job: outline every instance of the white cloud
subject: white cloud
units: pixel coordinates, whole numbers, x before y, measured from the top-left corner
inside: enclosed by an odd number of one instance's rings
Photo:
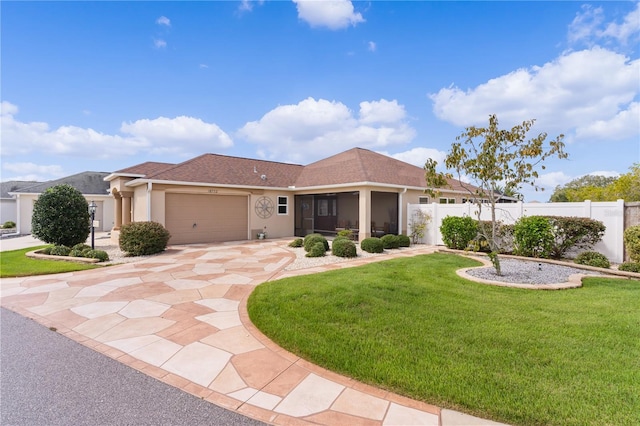
[[[166,47],[167,45],[166,41],[161,39],[154,39],[154,47],[157,49],[161,49]]]
[[[5,162],[1,165],[5,171],[16,173],[17,175],[12,176],[11,180],[34,181],[45,181],[62,177],[65,175],[63,168],[58,165],[39,165],[29,162],[19,162],[15,163]]]
[[[613,22],[605,22],[604,11],[602,7],[594,8],[589,5],[583,5],[580,11],[569,26],[568,33],[568,40],[570,44],[584,43],[588,46],[592,46],[599,41],[620,43],[623,47],[631,41],[637,41],[638,35],[640,35],[640,2],[636,2],[635,8],[623,17],[621,23]]]
[[[446,156],[446,152],[428,148],[418,147],[410,150],[394,154],[390,154],[385,151],[381,151],[380,153],[396,159],[419,167],[423,167],[428,159],[430,158],[436,161],[440,164],[443,162]]]
[[[376,123],[396,123],[406,118],[406,112],[404,106],[398,104],[396,100],[390,101],[382,99],[379,101],[375,101],[369,102],[365,101],[360,103],[360,122],[365,124]]]
[[[453,85],[429,96],[434,102],[433,109],[436,117],[460,126],[479,125],[486,124],[489,115],[496,113],[502,126],[510,126],[532,118],[538,120],[533,130],[548,132],[552,138],[557,133],[568,133],[573,131],[582,138],[594,134],[593,122],[614,122],[621,127],[615,131],[620,135],[639,135],[638,121],[631,118],[638,105],[634,100],[640,92],[638,77],[640,73],[640,60],[631,60],[626,56],[598,47],[591,49],[563,54],[554,61],[528,69],[521,69],[493,79],[474,88],[465,91]]]
[[[616,115],[609,119],[597,120],[587,125],[576,130],[576,139],[620,140],[637,137],[640,130],[640,103],[634,102],[629,105],[628,109],[621,111]]]
[[[368,50],[371,52],[375,52],[377,48],[376,42],[370,41],[368,43]]]
[[[215,124],[205,122],[200,119],[186,116],[180,116],[172,119],[163,116],[152,120],[146,119],[138,120],[132,123],[123,123],[120,129],[123,133],[132,135],[134,139],[148,141],[149,151],[153,153],[180,153],[186,149],[199,151],[209,151],[215,148],[227,148],[233,145],[231,138]]]
[[[171,25],[170,19],[164,16],[160,16],[156,21],[156,24],[163,26],[165,26],[170,27]]]
[[[246,123],[238,132],[239,136],[257,144],[263,157],[299,163],[304,163],[357,146],[365,148],[378,148],[407,143],[415,137],[415,130],[404,120],[405,116],[404,106],[398,105],[397,101],[388,101],[384,100],[360,103],[360,116],[355,116],[349,108],[340,102],[308,98],[294,105],[278,106],[264,115],[260,120]]]
[[[261,6],[264,2],[264,0],[241,0],[240,5],[237,10],[242,13],[243,12],[251,12],[253,9],[254,4],[256,3]]]
[[[233,146],[231,138],[215,124],[205,122],[197,118],[181,116],[172,119],[163,117],[151,120],[147,119],[138,120],[132,123],[123,123],[120,129],[123,135],[113,135],[102,133],[90,128],[82,128],[75,126],[62,126],[52,131],[47,123],[39,122],[24,123],[15,118],[19,108],[8,102],[3,102],[1,121],[3,142],[1,148],[3,158],[15,155],[27,154],[35,152],[50,155],[64,155],[96,159],[116,158],[133,155],[141,152],[154,153],[170,153],[181,156],[185,156],[212,150]]]
[[[626,45],[630,39],[636,38],[640,32],[640,2],[636,2],[636,8],[624,17],[623,22],[619,24],[612,22],[608,24],[604,31],[599,34],[604,37],[611,37]]]
[[[355,12],[352,2],[348,0],[326,0],[322,1],[314,0],[293,0],[297,7],[299,19],[305,21],[312,27],[326,27],[333,30],[354,26],[362,22],[366,22],[360,13]]]
[[[594,8],[590,5],[581,5],[581,11],[577,13],[575,18],[569,26],[568,33],[568,41],[573,44],[582,41],[587,41],[589,44],[591,39],[601,25],[604,19],[603,9],[600,7]]]

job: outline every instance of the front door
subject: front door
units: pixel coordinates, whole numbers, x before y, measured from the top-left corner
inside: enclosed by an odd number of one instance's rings
[[[334,232],[337,225],[337,197],[334,195],[330,196],[315,196],[315,228],[316,232]]]

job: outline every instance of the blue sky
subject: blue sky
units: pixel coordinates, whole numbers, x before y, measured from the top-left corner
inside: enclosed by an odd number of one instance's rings
[[[631,165],[640,161],[640,2],[580,2],[310,1],[104,2],[1,2],[1,180],[49,180],[88,170],[110,172],[146,161],[180,162],[206,152],[305,164],[357,146],[377,151],[422,167],[429,156],[441,163],[451,144],[466,126],[487,124],[489,114],[497,114],[502,128],[536,118],[531,134],[565,135],[567,160],[548,160],[537,182],[546,192],[523,191],[526,201],[547,201],[554,187],[589,173],[614,175],[628,172]]]

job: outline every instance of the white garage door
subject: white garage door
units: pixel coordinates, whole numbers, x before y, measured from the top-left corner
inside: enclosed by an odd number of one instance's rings
[[[170,244],[186,244],[246,240],[248,235],[248,200],[246,196],[177,194],[167,193],[165,198],[166,214],[166,227],[171,234]]]

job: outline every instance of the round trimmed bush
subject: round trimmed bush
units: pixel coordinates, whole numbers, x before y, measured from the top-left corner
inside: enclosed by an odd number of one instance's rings
[[[135,222],[123,225],[121,228],[119,238],[119,245],[122,250],[131,256],[149,255],[159,253],[165,250],[171,235],[160,223],[149,221],[145,222]]]
[[[97,259],[101,262],[108,261],[109,259],[108,253],[102,250],[94,250],[90,249],[90,250],[84,252],[84,257]]]
[[[72,248],[68,255],[68,256],[73,257],[86,257],[84,256],[84,252],[83,250],[75,249]]]
[[[539,258],[547,258],[551,257],[553,245],[555,239],[549,218],[541,216],[523,216],[514,224],[514,254],[521,256]]]
[[[464,250],[472,239],[476,237],[477,233],[477,222],[468,216],[460,217],[452,216],[448,216],[443,219],[440,229],[443,241],[447,247],[451,249]]]
[[[287,246],[294,248],[299,248],[303,246],[303,240],[302,238],[298,238],[294,240]]]
[[[386,234],[380,238],[383,244],[384,249],[395,249],[399,248],[399,241],[396,235],[390,234]]]
[[[336,256],[341,257],[351,258],[357,256],[357,252],[356,248],[355,243],[347,238],[336,238],[332,243],[332,254]]]
[[[618,270],[628,272],[640,273],[640,263],[634,262],[626,262],[619,265]]]
[[[397,238],[399,245],[399,247],[410,247],[411,242],[411,238],[409,236],[405,235],[398,235]]]
[[[322,241],[316,241],[314,245],[309,248],[311,249],[307,252],[306,257],[321,257],[325,256],[326,250],[325,246]]]
[[[61,245],[57,245],[53,247],[52,247],[49,253],[50,255],[59,256],[68,256],[71,250],[69,247]]]
[[[6,221],[2,226],[2,228],[7,229],[12,229],[16,227],[16,223],[12,221]]]
[[[46,189],[38,198],[34,204],[32,218],[32,233],[35,238],[50,244],[71,247],[79,243],[85,242],[90,233],[90,217],[88,209],[88,204],[81,192],[69,185],[58,185]]]
[[[585,265],[602,268],[610,268],[610,263],[606,256],[600,253],[593,251],[586,251],[579,254],[576,258],[574,263]]]
[[[316,243],[319,242],[323,243],[324,248],[325,252],[329,249],[329,244],[327,240],[324,236],[320,234],[315,233],[305,236],[303,244],[306,252],[309,252]]]
[[[384,247],[383,243],[380,238],[374,237],[365,238],[360,244],[362,250],[371,253],[381,253],[384,251]]]

